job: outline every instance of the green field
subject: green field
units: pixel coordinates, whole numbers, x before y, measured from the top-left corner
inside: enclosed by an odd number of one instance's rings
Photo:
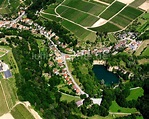
[[[130,95],[125,99],[130,100],[134,100],[132,99],[137,100],[138,98],[138,97],[142,96],[144,91],[143,90],[142,88],[137,88],[139,89],[135,89],[130,91]]]
[[[86,13],[76,10],[72,8],[70,8],[63,6],[59,6],[61,7],[58,7],[57,11],[61,16],[70,20],[83,26],[87,26],[88,27],[93,25],[99,18],[96,17]]]
[[[130,6],[127,6],[123,11],[122,9],[121,14],[128,18],[132,19],[132,20],[136,18],[142,14],[143,12]]]
[[[134,113],[138,111],[134,108],[124,108],[119,106],[116,102],[117,101],[113,101],[111,106],[110,107],[110,112],[118,112],[119,109],[121,111],[119,112],[126,113]]]
[[[146,0],[133,0],[135,1],[130,4],[130,5],[134,7],[137,7],[144,3]]]
[[[30,112],[26,109],[24,105],[20,104],[16,106],[11,112],[12,116],[16,119],[35,119]]]
[[[115,37],[114,38],[114,34],[110,33],[109,35],[108,33],[108,36],[110,40],[111,43],[112,41],[112,43],[117,41]]]
[[[66,95],[62,93],[61,99],[59,100],[64,101],[70,102],[73,101],[77,101],[81,100],[80,97],[74,96],[70,96],[66,94]]]
[[[149,47],[147,46],[144,50],[141,55],[144,56],[149,56]]]
[[[100,16],[101,17],[108,20],[109,19],[118,12],[126,5],[120,2],[117,1],[115,2],[107,9],[105,9],[107,10],[103,12]]]
[[[107,7],[105,4],[98,3],[98,4],[90,2],[79,0],[67,0],[62,4],[65,5],[66,5],[70,7],[75,8],[77,9],[91,14],[98,15]]]
[[[133,20],[131,20],[127,18],[121,14],[118,14],[118,15],[114,17],[111,21],[123,27],[125,27]]]
[[[95,31],[102,32],[112,32],[120,30],[120,28],[109,22],[99,27],[91,28],[89,28]]]
[[[1,85],[0,86],[0,116],[4,115],[3,114],[8,112],[9,110],[6,103],[3,91]]]

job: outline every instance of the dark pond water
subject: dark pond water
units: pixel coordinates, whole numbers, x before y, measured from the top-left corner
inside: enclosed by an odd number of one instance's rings
[[[94,65],[93,68],[93,72],[94,72],[97,79],[102,80],[103,79],[104,80],[104,84],[109,85],[114,84],[119,82],[119,79],[117,75],[113,73],[108,71],[106,67],[102,65]]]

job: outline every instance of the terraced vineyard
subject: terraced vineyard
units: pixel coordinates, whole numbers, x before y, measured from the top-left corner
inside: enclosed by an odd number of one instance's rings
[[[137,0],[136,0],[132,3],[128,4],[120,2],[121,1],[107,0],[103,0],[99,1],[95,0],[67,0],[61,1],[61,2],[48,6],[46,10],[42,11],[41,15],[44,19],[53,20],[60,23],[67,29],[74,34],[79,38],[79,40],[84,41],[88,40],[93,41],[96,39],[96,32],[114,32],[125,28],[134,20],[141,15],[144,11],[136,8],[134,7],[136,2],[137,1],[139,1],[139,5],[143,3],[141,1]]]

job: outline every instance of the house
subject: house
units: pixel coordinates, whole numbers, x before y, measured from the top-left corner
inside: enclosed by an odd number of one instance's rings
[[[82,104],[83,106],[83,103],[84,99],[82,100],[76,102],[76,103],[79,108]]]
[[[7,79],[11,77],[12,75],[10,71],[11,70],[8,70],[4,71],[5,80],[6,79]]]

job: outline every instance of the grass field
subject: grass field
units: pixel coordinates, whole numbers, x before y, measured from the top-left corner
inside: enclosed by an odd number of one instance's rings
[[[134,7],[137,7],[144,3],[146,0],[133,0],[135,1],[130,4],[130,5]]]
[[[20,104],[16,106],[11,112],[12,116],[16,119],[35,119],[30,112],[26,109],[24,105]]]
[[[126,5],[120,2],[117,1],[115,2],[107,9],[105,9],[107,10],[103,12],[100,16],[101,17],[108,20],[109,19],[118,12]]]
[[[98,15],[107,7],[105,4],[101,4],[101,3],[96,4],[91,2],[79,0],[67,0],[62,4],[65,5],[66,5],[70,7],[75,8],[77,9],[91,14]]]
[[[93,25],[99,18],[96,17],[86,13],[79,11],[75,9],[66,7],[65,6],[62,6],[58,7],[57,11],[61,16],[70,20],[83,26],[84,26],[88,27]]]
[[[144,50],[141,55],[144,56],[149,56],[149,47],[147,46]]]
[[[62,95],[60,100],[63,101],[71,102],[72,101],[77,101],[81,100],[80,97],[75,96],[71,96],[63,94]]]
[[[142,88],[138,88],[130,91],[130,95],[125,99],[129,100],[133,100],[131,99],[137,100],[138,98],[138,97],[142,96],[144,91],[143,90]]]
[[[111,106],[110,107],[110,112],[118,112],[119,109],[121,111],[119,112],[126,113],[133,113],[138,111],[134,108],[124,108],[119,106],[116,102],[117,101],[113,101]]]
[[[55,17],[57,16],[47,14],[41,13],[41,17],[49,20],[52,21],[52,20],[58,22],[62,20],[60,17]]]
[[[0,116],[4,115],[3,114],[8,112],[9,110],[6,104],[6,103],[3,91],[1,85],[0,86]]]

